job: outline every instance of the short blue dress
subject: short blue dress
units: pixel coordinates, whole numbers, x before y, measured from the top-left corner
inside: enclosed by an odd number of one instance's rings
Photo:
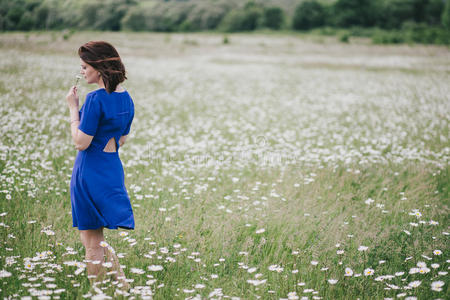
[[[129,197],[124,182],[124,170],[119,155],[119,141],[120,137],[128,134],[134,115],[134,103],[127,91],[107,93],[105,89],[101,88],[87,94],[86,99],[80,110],[80,123],[78,128],[88,135],[93,136],[92,142],[87,149],[78,152],[74,164],[70,185],[73,227],[78,227],[79,230],[96,229],[103,227],[114,229],[122,228],[127,229],[135,229],[134,217]],[[111,138],[115,138],[116,152],[107,152],[103,151],[108,142]]]

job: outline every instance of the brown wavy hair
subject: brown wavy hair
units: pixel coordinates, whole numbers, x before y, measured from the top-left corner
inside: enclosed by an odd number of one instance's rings
[[[78,55],[83,61],[91,66],[100,73],[108,93],[110,93],[116,90],[117,85],[127,79],[126,75],[125,68],[117,51],[112,45],[104,41],[91,41],[81,46],[78,50]]]

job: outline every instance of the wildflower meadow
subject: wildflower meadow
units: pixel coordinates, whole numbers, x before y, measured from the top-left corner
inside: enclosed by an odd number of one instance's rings
[[[412,299],[449,299],[449,188],[450,50],[446,47],[410,45],[392,46],[371,45],[362,40],[340,43],[334,38],[306,36],[299,34],[238,34],[198,33],[188,34],[83,32],[65,36],[58,31],[0,34],[0,237],[0,294],[3,299]],[[125,171],[125,180],[136,220],[135,231],[105,230],[107,244],[117,253],[131,288],[125,292],[111,277],[94,287],[90,286],[78,230],[72,226],[69,184],[76,151],[70,137],[70,121],[65,98],[79,71],[78,46],[90,40],[106,40],[116,46],[127,69],[128,80],[123,84],[134,100],[136,113],[129,137],[119,152]],[[87,85],[82,78],[78,81],[81,105],[87,93],[97,87]]]

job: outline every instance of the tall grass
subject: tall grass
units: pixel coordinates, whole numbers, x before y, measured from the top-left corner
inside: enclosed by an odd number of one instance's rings
[[[89,297],[137,297],[159,299],[208,298],[373,299],[412,297],[419,299],[445,298],[448,290],[448,166],[449,76],[448,49],[435,47],[389,47],[314,43],[291,36],[228,35],[229,43],[224,45],[222,35],[206,34],[183,35],[104,33],[76,33],[69,40],[43,33],[0,35],[1,69],[0,220],[0,294],[6,298],[43,295],[65,299]],[[135,102],[136,114],[129,140],[120,150],[137,227],[131,232],[105,230],[107,241],[118,253],[132,287],[128,294],[121,291],[113,280],[106,280],[97,290],[91,289],[83,267],[84,251],[71,218],[69,183],[75,152],[70,140],[68,114],[64,98],[78,68],[77,47],[85,41],[104,39],[116,44],[128,70],[129,80],[125,84]],[[94,88],[82,85],[82,95]]]

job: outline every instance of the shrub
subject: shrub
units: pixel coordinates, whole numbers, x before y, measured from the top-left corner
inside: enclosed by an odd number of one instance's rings
[[[442,28],[438,27],[430,27],[423,23],[418,24],[410,22],[403,25],[402,30],[404,32],[408,42],[416,43],[431,44],[450,44],[450,33],[446,30]]]
[[[263,24],[265,27],[277,30],[281,28],[284,21],[284,13],[282,9],[278,7],[270,7],[264,9],[264,19]]]
[[[444,10],[445,6],[445,2],[441,0],[429,0],[427,5],[425,8],[425,22],[431,25],[440,25],[441,23],[441,17],[442,13]]]
[[[229,32],[247,31],[251,31],[257,29],[260,25],[262,17],[262,8],[258,5],[253,2],[248,2],[243,8],[239,8],[231,10],[223,19],[219,27],[223,30]]]
[[[60,29],[66,26],[64,26],[68,19],[64,19],[63,14],[63,9],[55,4],[57,2],[49,2],[48,8],[48,12],[47,19],[45,23],[46,28],[49,29]],[[80,13],[77,11],[78,12],[73,12],[76,14]]]
[[[351,36],[360,37],[372,37],[374,33],[374,28],[366,28],[357,26],[355,27],[351,27],[349,30]]]
[[[334,9],[334,22],[337,26],[342,27],[349,27],[354,25],[367,27],[369,26],[373,26],[378,18],[379,9],[375,1],[371,0],[338,0],[333,7]]]
[[[447,29],[448,30],[450,30],[450,0],[447,0],[445,6],[444,11],[443,11],[441,19],[443,27]]]
[[[24,13],[25,11],[23,7],[16,5],[15,5],[7,12],[6,16],[10,21],[12,24],[17,25],[20,21],[21,17]]]
[[[25,3],[25,8],[26,10],[31,12],[32,11],[38,7],[42,2],[42,0],[27,0]]]
[[[292,24],[293,29],[298,30],[308,30],[313,28],[322,26],[325,21],[325,11],[323,7],[320,3],[315,0],[308,0],[298,5],[295,11]]]
[[[37,7],[34,11],[35,19],[35,28],[38,29],[46,29],[47,27],[47,20],[49,13],[49,7],[44,3],[41,4],[41,5]]]
[[[34,20],[32,14],[28,11],[26,11],[21,17],[17,27],[20,30],[27,31],[33,29],[34,25]]]
[[[123,27],[129,30],[139,31],[144,30],[166,32],[170,32],[182,30],[186,31],[191,30],[192,25],[187,21],[187,17],[194,6],[188,3],[159,3],[155,5],[146,5],[148,4],[139,5],[128,11],[123,18],[121,23]]]
[[[227,32],[233,32],[245,30],[242,27],[243,21],[245,17],[245,13],[243,10],[237,9],[233,9],[227,14],[225,16],[222,21],[220,25],[220,29]]]
[[[339,30],[338,28],[325,26],[324,27],[320,27],[317,31],[320,35],[331,36],[333,36],[337,34]]]
[[[423,23],[418,24],[414,22],[405,22],[401,29],[402,30],[392,30],[388,31],[384,30],[377,30],[372,37],[373,43],[380,44],[412,43],[435,44],[450,45],[450,36],[449,31],[445,29],[440,27],[430,27]]]
[[[435,32],[435,38],[434,43],[437,44],[446,45],[450,45],[450,33],[448,29],[437,27],[434,28]]]
[[[341,42],[345,43],[349,43],[349,41],[350,35],[347,33],[345,33],[341,35],[339,39]]]
[[[409,21],[414,21],[414,4],[415,0],[394,0],[386,2],[382,8],[382,14],[379,19],[379,26],[383,28],[391,29],[396,28],[400,28],[403,23]]]
[[[97,0],[95,1],[83,2],[81,6],[81,12],[79,16],[79,25],[81,28],[101,30],[108,30],[117,31],[121,29],[121,20],[124,16],[127,10],[126,0],[104,1]]]
[[[146,25],[146,18],[144,13],[140,7],[133,7],[127,12],[121,21],[121,24],[122,28],[126,29],[126,30],[139,31],[147,30],[148,29]]]
[[[183,28],[191,31],[216,29],[219,25],[226,14],[230,11],[232,6],[226,2],[213,3],[207,2],[201,2],[196,4],[189,13],[186,19],[182,25]]]
[[[376,33],[375,33],[372,38],[372,42],[375,44],[395,44],[402,43],[406,42],[402,33],[397,31],[380,31]]]
[[[79,26],[84,29],[85,28],[89,28],[96,27],[97,13],[101,8],[101,3],[97,2],[84,2],[80,9],[80,17]]]

